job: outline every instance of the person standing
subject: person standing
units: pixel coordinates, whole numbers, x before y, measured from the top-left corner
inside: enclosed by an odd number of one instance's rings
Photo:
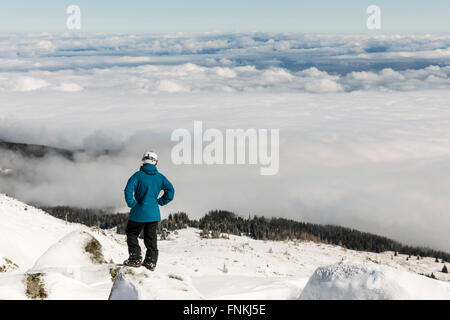
[[[149,151],[143,154],[140,170],[133,174],[129,179],[124,190],[125,200],[129,208],[131,209],[126,229],[126,234],[129,256],[124,262],[125,266],[139,267],[142,265],[148,269],[153,271],[156,266],[158,258],[157,239],[157,232],[158,224],[161,219],[159,206],[165,206],[174,199],[174,189],[172,183],[162,174],[157,170],[158,158],[157,154],[153,151]],[[144,261],[142,263],[141,247],[140,249],[138,238],[143,229],[144,231],[144,243],[147,249]],[[163,191],[162,196],[158,198],[161,191]]]

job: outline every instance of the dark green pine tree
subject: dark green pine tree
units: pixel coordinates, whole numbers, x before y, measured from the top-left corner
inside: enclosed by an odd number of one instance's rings
[[[448,273],[448,271],[446,265],[444,265],[442,271],[442,273]]]

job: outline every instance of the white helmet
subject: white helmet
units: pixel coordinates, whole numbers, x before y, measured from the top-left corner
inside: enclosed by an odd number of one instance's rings
[[[145,152],[142,158],[143,165],[144,164],[151,164],[156,165],[158,161],[158,157],[156,153],[153,151],[148,151],[146,152]]]

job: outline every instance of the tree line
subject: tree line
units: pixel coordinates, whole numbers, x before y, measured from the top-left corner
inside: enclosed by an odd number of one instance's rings
[[[282,218],[268,218],[255,216],[241,217],[230,211],[220,210],[212,210],[200,219],[190,219],[186,213],[180,212],[171,214],[159,224],[159,232],[172,231],[189,227],[202,229],[202,236],[218,237],[222,233],[237,235],[245,235],[257,240],[272,240],[276,241],[293,240],[304,240],[342,246],[348,249],[380,253],[386,251],[423,257],[434,257],[448,262],[450,258],[449,253],[424,247],[407,246],[397,241],[381,236],[344,227],[333,225],[323,225],[303,222]],[[65,206],[40,208],[58,218],[71,222],[80,223],[89,226],[97,226],[103,229],[117,228],[118,234],[124,234],[128,219],[128,214],[107,212],[107,210],[77,208]]]

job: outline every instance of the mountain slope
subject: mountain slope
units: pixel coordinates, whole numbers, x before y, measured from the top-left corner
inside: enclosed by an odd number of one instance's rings
[[[218,239],[201,239],[199,229],[190,228],[179,230],[171,234],[167,240],[158,241],[160,254],[158,266],[154,273],[142,268],[118,267],[115,263],[123,261],[127,256],[126,237],[111,230],[100,230],[73,223],[67,223],[12,198],[0,194],[0,266],[7,265],[0,274],[0,299],[27,299],[34,296],[26,291],[35,292],[34,297],[50,299],[269,299],[295,299],[300,296],[304,287],[317,268],[324,267],[340,262],[361,265],[372,270],[376,266],[390,266],[393,277],[406,273],[427,284],[432,291],[436,286],[439,298],[450,300],[449,275],[440,272],[444,264],[435,262],[433,258],[409,259],[404,255],[395,256],[391,251],[380,254],[348,250],[341,247],[306,241],[265,241],[231,235]],[[418,274],[433,274],[442,281],[429,279]],[[424,299],[430,297],[426,290],[419,298]],[[387,296],[389,298],[402,298],[400,294]]]

